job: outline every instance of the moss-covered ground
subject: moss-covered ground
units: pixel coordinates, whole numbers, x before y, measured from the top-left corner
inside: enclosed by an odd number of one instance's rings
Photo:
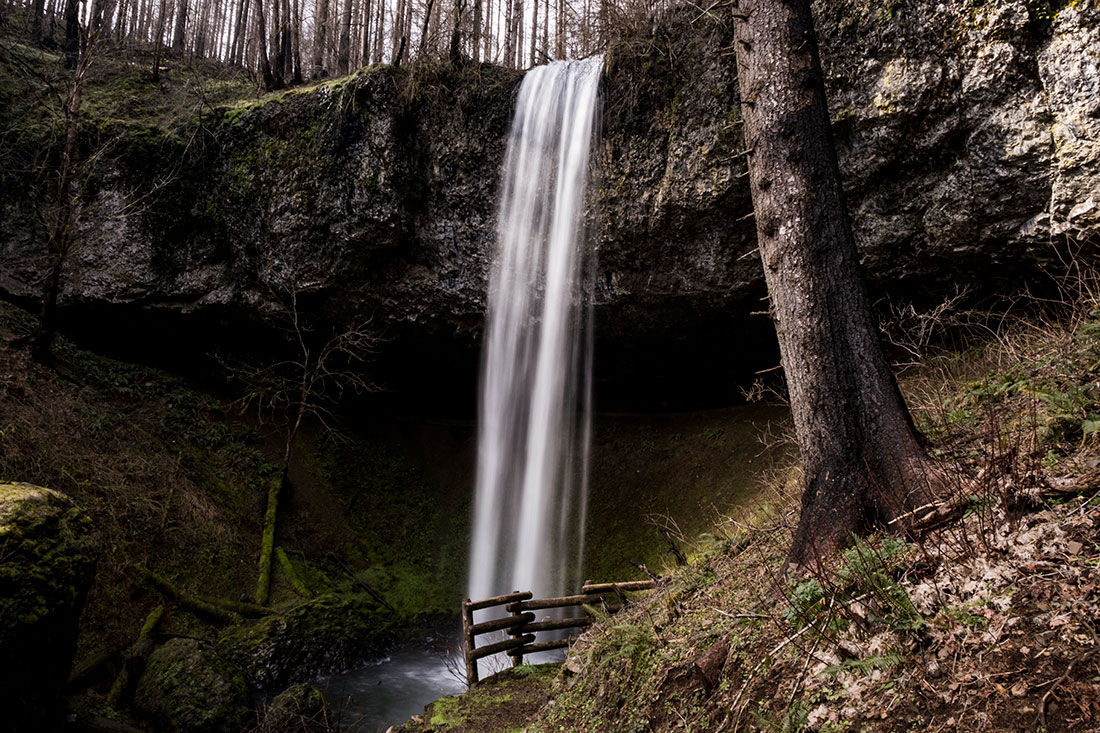
[[[551,697],[552,683],[559,670],[558,664],[524,665],[500,672],[463,695],[441,698],[427,707],[423,716],[419,716],[398,729],[404,733],[462,731],[496,731],[512,733],[525,730],[544,703]]]

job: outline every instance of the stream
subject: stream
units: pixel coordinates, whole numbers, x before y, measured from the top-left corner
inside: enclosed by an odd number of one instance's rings
[[[315,684],[325,694],[339,730],[357,733],[375,733],[405,722],[411,717],[422,713],[426,705],[441,697],[460,693],[466,690],[460,661],[455,673],[449,670],[440,650],[430,647],[414,646],[395,650],[382,660],[362,668],[322,679]]]

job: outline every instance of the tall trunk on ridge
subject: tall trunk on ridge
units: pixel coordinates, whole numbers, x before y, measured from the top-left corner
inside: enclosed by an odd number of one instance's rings
[[[898,517],[933,498],[939,485],[935,468],[921,446],[880,343],[863,284],[853,235],[845,206],[830,125],[809,0],[740,0],[735,40],[748,166],[758,239],[804,472],[802,512],[790,559],[803,564],[846,543],[853,534]]]

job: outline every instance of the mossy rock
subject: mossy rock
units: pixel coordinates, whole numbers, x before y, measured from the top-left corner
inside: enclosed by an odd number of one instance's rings
[[[275,697],[267,707],[261,728],[262,733],[326,733],[334,729],[328,722],[327,704],[322,692],[312,685],[303,683],[292,686]]]
[[[46,730],[63,708],[59,699],[67,679],[76,645],[79,617],[95,572],[96,550],[90,535],[91,521],[70,499],[56,491],[24,483],[0,483],[0,661],[0,707],[3,711],[5,731]]]
[[[250,715],[250,700],[246,683],[240,671],[217,654],[212,647],[195,639],[174,638],[153,652],[139,681],[135,695],[135,708],[157,725],[159,730],[211,733],[238,733]]]
[[[379,614],[374,603],[365,595],[329,594],[307,601],[286,612],[267,617],[250,626],[230,631],[219,642],[219,651],[243,670],[248,681],[254,688],[272,691],[325,674],[347,670],[381,653],[389,640],[392,623]]]

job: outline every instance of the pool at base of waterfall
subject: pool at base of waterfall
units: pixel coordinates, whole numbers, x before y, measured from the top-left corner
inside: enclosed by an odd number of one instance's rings
[[[396,649],[386,657],[362,668],[319,680],[315,684],[325,695],[330,709],[330,719],[339,730],[360,733],[375,733],[405,722],[411,717],[423,713],[425,706],[441,697],[462,693],[466,689],[463,663],[460,655],[448,656],[449,652],[440,647],[423,644]]]

